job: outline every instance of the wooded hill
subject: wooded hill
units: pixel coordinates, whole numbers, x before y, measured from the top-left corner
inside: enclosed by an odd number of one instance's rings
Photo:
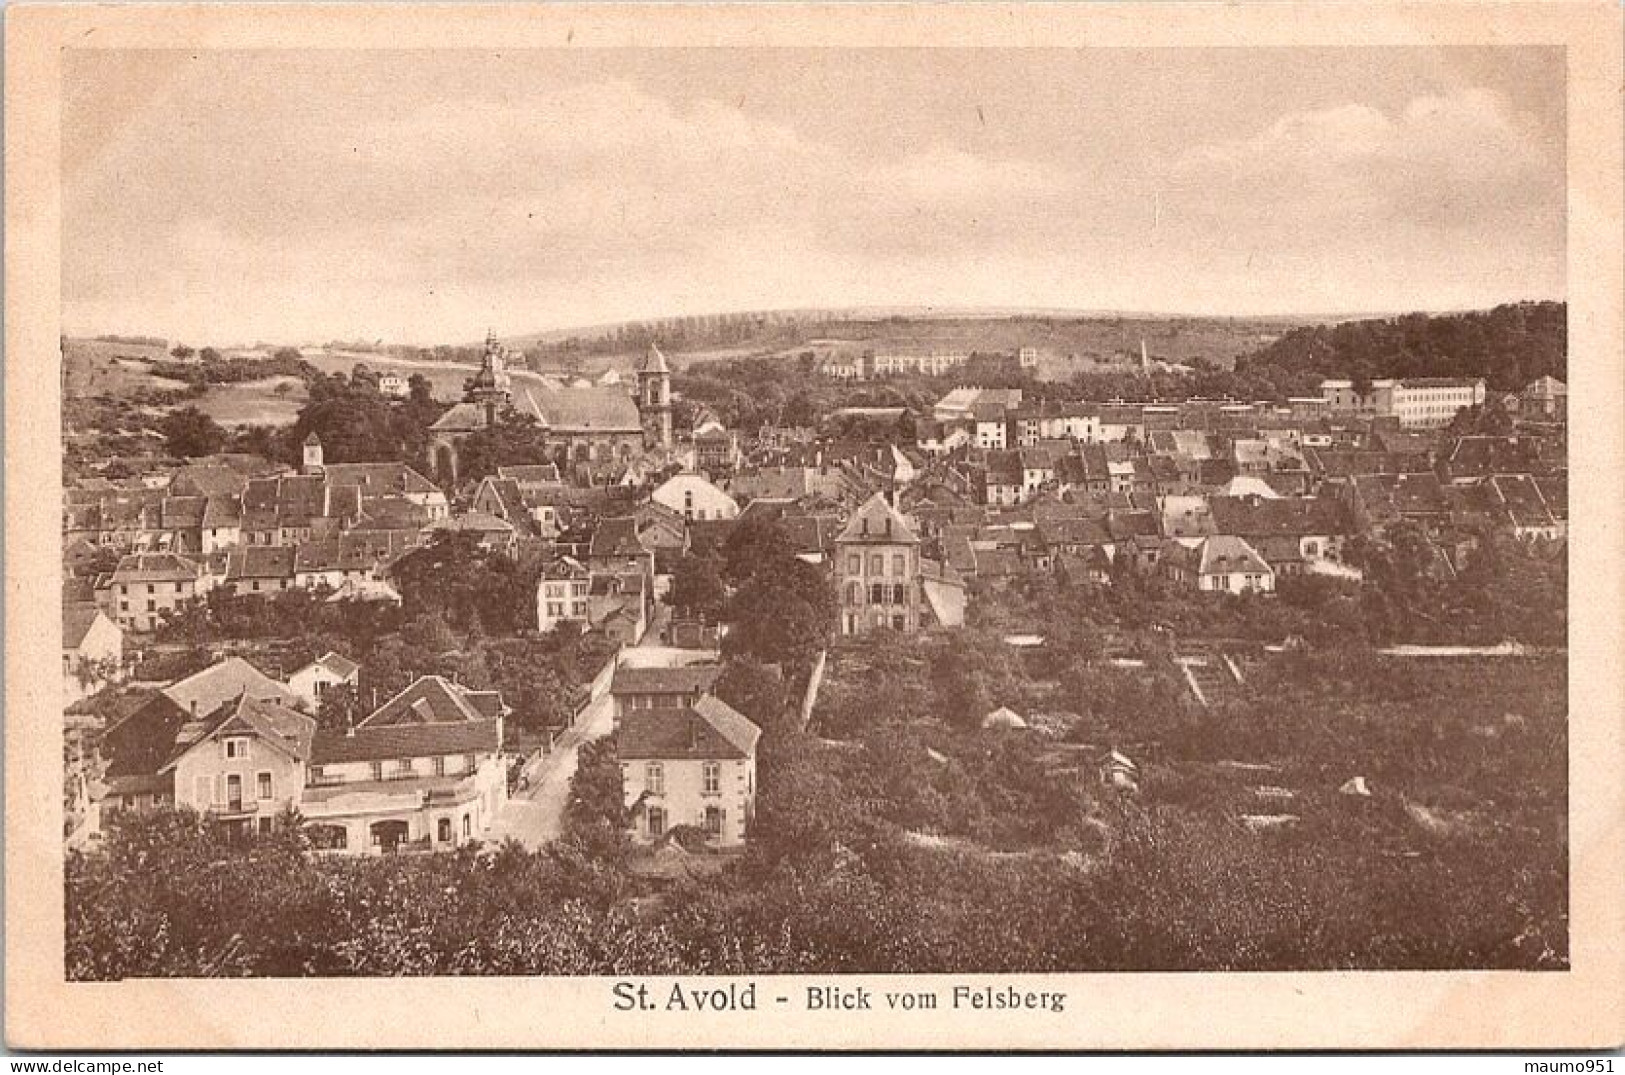
[[[1387,377],[1483,377],[1492,390],[1515,391],[1546,374],[1567,381],[1566,302],[1529,302],[1499,306],[1491,310],[1447,315],[1411,314],[1389,319],[1362,320],[1297,328],[1237,364],[1237,370],[1264,373],[1271,368],[1297,373],[1364,379]]]

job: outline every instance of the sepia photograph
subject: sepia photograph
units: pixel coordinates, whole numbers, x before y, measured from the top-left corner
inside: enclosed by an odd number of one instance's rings
[[[1488,43],[1094,45],[1080,35],[942,47],[561,36],[549,42],[233,45],[231,37],[160,47],[90,37],[59,54],[54,343],[27,372],[60,402],[30,417],[61,491],[10,492],[8,512],[60,520],[43,579],[61,578],[59,701],[35,700],[60,730],[59,824],[38,821],[61,870],[60,984],[199,979],[599,978],[595,1012],[926,1009],[937,1017],[1066,1019],[1085,999],[1052,976],[1176,972],[1502,972],[1565,979],[1575,961],[1570,594],[1617,579],[1570,572],[1570,459],[1587,468],[1570,389],[1575,211],[1569,50],[1537,35]],[[932,976],[930,987],[873,993],[867,976]]]

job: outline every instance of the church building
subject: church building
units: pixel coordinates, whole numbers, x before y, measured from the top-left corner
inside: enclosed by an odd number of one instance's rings
[[[537,377],[525,376],[516,383],[507,370],[509,353],[493,336],[488,334],[481,369],[467,384],[464,401],[453,406],[431,427],[430,453],[436,480],[447,486],[460,480],[459,445],[464,437],[494,424],[509,405],[534,417],[547,436],[549,460],[557,464],[562,475],[584,466],[626,466],[648,449],[671,447],[672,439],[670,368],[657,347],[651,346],[639,367],[635,397],[619,384],[557,386]]]

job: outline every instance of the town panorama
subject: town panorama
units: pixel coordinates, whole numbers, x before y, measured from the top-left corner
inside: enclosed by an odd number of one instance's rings
[[[778,311],[625,323],[577,334],[419,347],[347,342],[302,346],[126,336],[64,337],[63,664],[68,977],[161,976],[1517,968],[1566,967],[1566,307],[1530,301],[1467,312],[1342,319]]]

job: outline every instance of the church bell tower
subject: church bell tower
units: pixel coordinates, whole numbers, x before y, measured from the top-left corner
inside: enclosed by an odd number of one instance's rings
[[[638,405],[645,433],[645,443],[652,447],[671,448],[673,440],[670,375],[670,368],[663,354],[652,342],[638,370]]]
[[[494,425],[499,414],[511,399],[511,378],[506,369],[506,350],[496,339],[493,332],[488,332],[481,369],[468,383],[464,399],[480,406],[484,424],[488,427]]]

